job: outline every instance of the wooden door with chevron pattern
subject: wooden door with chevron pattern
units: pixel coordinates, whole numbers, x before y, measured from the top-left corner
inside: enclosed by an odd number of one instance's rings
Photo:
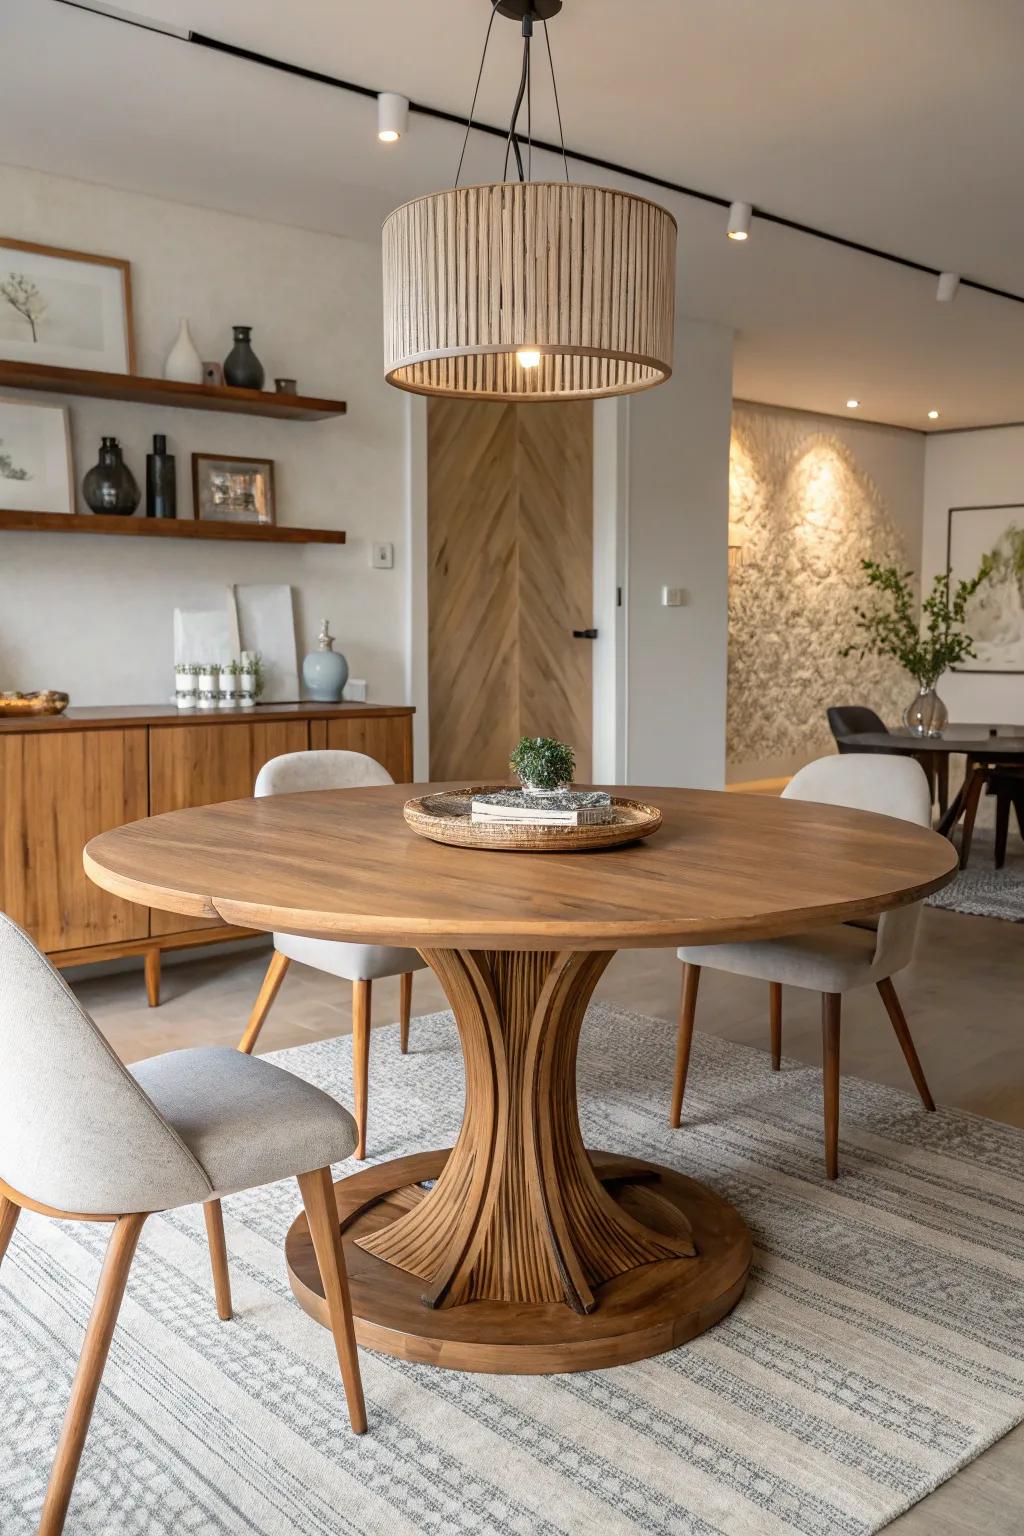
[[[431,399],[428,412],[428,549],[430,769],[432,779],[505,778],[510,750],[522,734],[555,736],[574,745],[578,780],[587,781],[591,764],[591,642],[572,635],[593,625],[592,405],[588,403],[515,404]]]

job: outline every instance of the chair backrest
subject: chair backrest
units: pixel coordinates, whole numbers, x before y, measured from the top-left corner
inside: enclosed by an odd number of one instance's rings
[[[371,756],[355,751],[325,749],[283,754],[269,760],[261,768],[255,781],[255,797],[315,790],[388,785],[394,782],[387,770]]]
[[[57,971],[20,927],[0,912],[0,1175],[14,1191],[37,1203],[75,1214],[124,1214],[159,1209],[208,1198],[213,1189],[205,1171],[126,1069]]]
[[[925,773],[916,759],[893,755],[853,754],[816,759],[798,771],[783,791],[783,797],[852,808],[903,819],[924,827],[931,826],[931,798]],[[890,975],[903,968],[911,960],[921,911],[921,902],[882,913],[878,920],[875,960]]]
[[[880,717],[872,709],[862,706],[834,706],[827,709],[828,724],[835,740],[841,742],[850,735],[866,732],[878,732],[889,734],[888,729]]]

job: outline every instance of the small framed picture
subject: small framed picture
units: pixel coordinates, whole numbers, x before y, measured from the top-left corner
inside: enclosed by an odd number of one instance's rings
[[[50,247],[0,236],[0,356],[6,360],[133,375],[135,362],[129,261]]]
[[[71,514],[75,510],[73,465],[67,407],[0,396],[0,506],[3,510]]]
[[[275,523],[274,480],[274,461],[233,456],[220,456],[192,453],[192,467],[194,511],[196,519],[267,524]]]

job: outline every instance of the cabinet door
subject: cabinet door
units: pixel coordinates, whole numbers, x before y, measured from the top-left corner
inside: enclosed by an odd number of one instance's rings
[[[308,730],[306,721],[265,722],[244,721],[150,728],[149,736],[150,815],[252,796],[256,776],[265,761],[280,754],[308,749]],[[151,933],[166,934],[209,925],[206,921],[152,909]]]
[[[382,764],[399,784],[412,781],[412,757],[411,716],[332,719],[327,722],[327,746],[332,749],[352,750],[364,753]]]
[[[87,878],[81,863],[84,844],[99,833],[147,815],[146,730],[138,729],[84,731],[60,730],[0,735],[0,907],[27,930],[41,948],[53,952],[146,937],[149,931],[149,909],[106,893]]]

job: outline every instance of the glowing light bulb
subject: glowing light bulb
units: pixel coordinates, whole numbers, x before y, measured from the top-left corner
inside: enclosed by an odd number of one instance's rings
[[[727,237],[731,240],[739,242],[748,240],[748,232],[741,229],[740,230],[730,231],[727,232]]]
[[[535,368],[539,366],[541,359],[541,354],[539,350],[533,349],[521,349],[516,352],[516,359],[522,368],[527,369]]]
[[[933,420],[938,419],[941,413],[936,409],[932,409],[927,412],[928,419]]]
[[[392,143],[399,140],[400,135],[396,130],[390,129],[386,129],[378,132],[378,138],[381,143]]]
[[[849,409],[857,409],[860,405],[860,400],[853,398],[851,398],[846,401],[846,407]]]

